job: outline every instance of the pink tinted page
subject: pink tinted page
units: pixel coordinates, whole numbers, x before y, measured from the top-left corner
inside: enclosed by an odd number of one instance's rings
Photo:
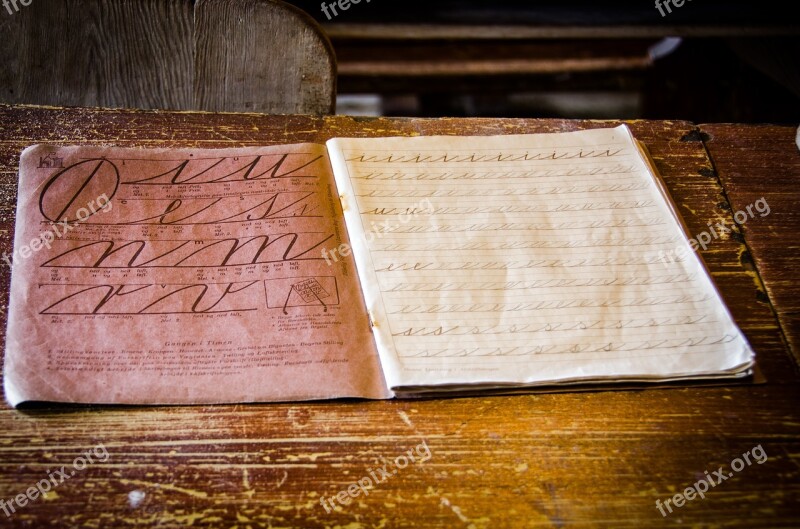
[[[333,250],[348,243],[325,146],[303,145],[233,149],[128,149],[109,147],[58,147],[39,145],[24,150],[21,163],[4,376],[6,398],[13,406],[25,401],[144,404],[184,404],[323,399],[341,397],[388,398],[352,258]]]

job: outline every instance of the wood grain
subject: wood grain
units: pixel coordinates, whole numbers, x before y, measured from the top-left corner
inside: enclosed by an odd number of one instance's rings
[[[4,11],[0,24],[5,38],[0,50],[0,101],[13,103],[59,104],[66,106],[79,106],[186,109],[192,108],[193,28],[191,23],[193,6],[191,0],[176,0],[165,2],[154,0],[71,0],[66,2],[53,0],[38,0],[11,15]]]
[[[0,33],[5,38],[0,50],[0,102],[69,106],[184,110],[247,111],[320,114],[332,113],[335,96],[335,61],[331,45],[314,20],[290,5],[273,0],[222,0],[194,2],[190,0],[38,0],[10,15],[2,7]]]
[[[294,113],[333,114],[333,97],[336,91],[336,66],[331,45],[314,20],[302,11],[280,2],[257,0],[198,0],[195,9],[195,108],[214,111],[253,111],[267,113]]]
[[[769,205],[768,215],[746,215],[747,220],[741,227],[747,241],[750,253],[749,259],[753,260],[785,331],[787,339],[796,359],[800,360],[800,300],[797,283],[800,266],[800,193],[800,152],[795,142],[796,128],[766,125],[754,126],[711,124],[699,126],[706,136],[706,144],[734,212],[747,211],[747,206],[752,206],[761,198]]]
[[[755,348],[768,383],[701,387],[372,402],[359,401],[183,407],[68,407],[55,405],[21,411],[0,409],[0,499],[10,499],[63,465],[68,471],[81,453],[103,443],[109,459],[88,466],[57,487],[54,494],[27,505],[3,522],[12,527],[367,527],[557,528],[566,526],[628,528],[667,526],[714,527],[794,527],[800,525],[800,423],[798,378],[758,275],[741,256],[752,243],[748,230],[743,236],[716,240],[703,255],[733,313]],[[497,119],[441,119],[431,120],[91,110],[0,106],[0,251],[10,251],[19,151],[33,143],[227,147],[325,140],[330,137],[435,134],[497,134],[564,131],[617,124],[611,122]],[[699,233],[709,220],[730,217],[731,210],[696,126],[683,122],[632,122],[633,134],[647,145],[692,233]],[[765,464],[753,464],[664,519],[655,507],[656,499],[664,500],[758,445],[768,454]],[[410,464],[346,506],[329,513],[320,505],[320,496],[329,498],[424,441],[430,449],[431,460]],[[7,299],[9,279],[7,266],[0,271],[3,300]],[[785,294],[790,285],[777,283],[774,292]]]

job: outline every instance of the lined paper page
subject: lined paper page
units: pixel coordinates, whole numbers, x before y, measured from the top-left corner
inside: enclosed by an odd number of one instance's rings
[[[751,367],[754,354],[730,316],[698,257],[688,249],[686,236],[626,126],[569,133],[484,137],[428,137],[330,140],[328,146],[363,289],[388,383],[395,388],[453,384],[533,384],[616,379],[641,380],[732,375]]]

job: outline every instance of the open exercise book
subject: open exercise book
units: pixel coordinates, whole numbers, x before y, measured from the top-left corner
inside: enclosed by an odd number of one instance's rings
[[[32,146],[22,154],[4,374],[6,400],[99,403],[208,403],[299,400],[350,397],[377,398],[588,383],[647,382],[746,376],[754,366],[754,355],[690,244],[675,208],[648,158],[625,126],[568,133],[484,137],[338,138],[327,143],[229,149],[144,149]]]

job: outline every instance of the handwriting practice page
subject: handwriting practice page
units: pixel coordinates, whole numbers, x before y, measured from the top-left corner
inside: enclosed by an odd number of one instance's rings
[[[621,380],[660,380],[745,374],[753,362],[753,353],[728,312],[702,264],[688,246],[687,238],[656,177],[625,126],[572,133],[483,137],[430,137],[330,140],[328,146],[363,289],[387,380],[393,390],[449,385],[453,388]]]
[[[53,147],[41,145],[27,149],[22,157],[5,375],[6,398],[13,404],[27,400],[110,403],[204,403],[291,400],[342,397],[388,398],[352,260],[327,263],[322,253],[347,242],[325,146],[305,145],[235,149],[134,149],[87,147]]]

